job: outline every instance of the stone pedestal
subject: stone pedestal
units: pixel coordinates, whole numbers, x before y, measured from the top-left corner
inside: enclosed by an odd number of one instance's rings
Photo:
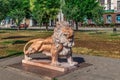
[[[61,62],[60,66],[53,66],[49,63],[51,63],[51,58],[45,56],[41,54],[34,54],[36,55],[32,55],[32,58],[34,59],[27,61],[23,59],[21,64],[21,62],[20,62],[9,65],[9,68],[12,70],[24,73],[25,74],[32,76],[35,75],[33,76],[37,76],[43,79],[43,80],[45,79],[52,80],[59,77],[66,75],[69,73],[71,73],[79,69],[80,69],[87,67],[92,65],[88,63],[85,63],[83,58],[79,57],[73,57],[73,60],[79,63],[78,64],[77,66],[70,66],[67,62],[66,58],[61,58],[57,59],[60,61],[58,62]]]
[[[25,64],[39,67],[49,69],[58,71],[63,72],[67,72],[71,70],[72,69],[76,68],[78,66],[71,66],[66,62],[59,63],[61,64],[58,66],[54,66],[49,63],[51,63],[50,60],[37,60],[33,59],[31,60],[22,60],[22,63]]]

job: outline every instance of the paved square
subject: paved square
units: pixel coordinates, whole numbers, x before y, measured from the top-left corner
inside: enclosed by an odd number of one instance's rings
[[[63,76],[57,77],[57,80],[120,80],[120,60],[118,59],[109,58],[103,57],[90,56],[84,55],[73,55],[73,57],[80,57],[81,60],[79,61],[85,61],[86,63],[90,63],[93,65],[86,67],[82,68],[67,74]],[[23,57],[24,56],[20,56],[16,57],[4,59],[1,59],[0,62],[0,80],[44,80],[41,76],[33,74],[28,72],[22,71],[21,70],[8,67],[8,65],[19,63],[22,61]],[[41,56],[39,53],[37,57]]]

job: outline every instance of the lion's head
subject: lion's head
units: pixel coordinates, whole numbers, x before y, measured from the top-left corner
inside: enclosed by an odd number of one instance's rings
[[[74,32],[72,28],[70,27],[68,22],[62,21],[64,22],[57,22],[56,26],[54,30],[53,39],[55,43],[60,43],[64,45],[62,46],[71,47],[74,45]]]

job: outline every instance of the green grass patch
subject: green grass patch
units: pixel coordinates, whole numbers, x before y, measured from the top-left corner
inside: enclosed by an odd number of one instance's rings
[[[17,40],[12,43],[13,45],[16,44],[23,44],[29,41],[19,40]]]
[[[113,33],[109,36],[120,36],[120,33]]]
[[[5,45],[9,44],[13,44],[15,42],[12,40],[8,40],[10,41],[6,41],[0,42],[1,44]]]
[[[6,31],[0,31],[0,33],[6,33]]]
[[[91,35],[97,35],[106,34],[106,32],[100,31],[96,31],[92,32],[88,32],[90,36]]]
[[[18,51],[14,50],[7,50],[5,51],[9,54],[7,55],[21,55],[23,52]]]
[[[116,58],[120,58],[120,33],[118,32],[114,33],[110,31],[75,31],[75,46],[73,47],[73,51],[74,53],[90,55],[101,56],[112,57]],[[0,33],[0,52],[1,52],[0,56],[2,57],[6,57],[10,56],[19,55],[23,54],[23,48],[26,42],[33,39],[40,38],[45,38],[50,37],[53,33],[53,31],[49,31],[35,30],[18,30],[20,31],[16,30],[0,30],[0,32],[4,32],[2,33]]]
[[[14,56],[18,56],[23,54],[23,52],[12,50],[6,50],[6,52],[7,54],[3,56],[0,56],[0,59],[9,57]]]
[[[27,42],[28,41],[22,40],[8,40],[10,41],[6,41],[0,42],[0,43],[4,45],[13,44],[13,45],[16,44],[23,44]]]

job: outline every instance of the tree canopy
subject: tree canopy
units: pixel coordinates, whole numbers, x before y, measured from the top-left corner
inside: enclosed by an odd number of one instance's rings
[[[29,1],[30,0],[0,0],[0,15],[1,13],[2,17],[0,17],[0,19],[5,19],[5,17],[6,17],[10,14],[8,13],[12,13],[10,12],[16,9],[19,9],[24,11],[25,12],[25,16],[28,17],[30,16],[30,11],[29,6],[30,8]]]
[[[74,20],[76,23],[76,28],[78,31],[78,22],[83,22],[85,18],[95,20],[99,17],[97,16],[101,16],[104,14],[101,13],[100,15],[99,12],[103,10],[101,6],[98,4],[100,3],[95,0],[65,0],[65,4],[62,9],[63,9],[63,12],[65,16],[67,19],[68,20]]]
[[[52,19],[56,18],[56,17],[58,14],[60,7],[60,1],[58,0],[36,0],[34,3],[35,7],[34,5],[33,12],[32,11],[33,15],[33,16],[38,22],[40,26],[41,22],[45,23],[46,25],[46,29],[47,27],[47,25],[50,19]]]
[[[48,28],[48,24],[49,20],[55,19],[59,12],[61,12],[61,9],[64,14],[67,20],[72,20],[76,22],[76,29],[78,29],[78,22],[84,22],[85,18],[90,19],[92,19],[96,24],[100,24],[101,18],[103,14],[103,9],[96,0],[0,0],[0,20],[4,19],[8,16],[11,15],[10,17],[19,19],[21,20],[18,21],[18,22],[22,20],[21,19],[22,18],[26,17],[27,18],[33,17],[38,23],[40,26],[42,22],[46,24],[46,28]],[[19,16],[20,18],[17,18],[17,14]],[[22,17],[20,17],[21,15]],[[21,14],[18,14],[19,13]]]

